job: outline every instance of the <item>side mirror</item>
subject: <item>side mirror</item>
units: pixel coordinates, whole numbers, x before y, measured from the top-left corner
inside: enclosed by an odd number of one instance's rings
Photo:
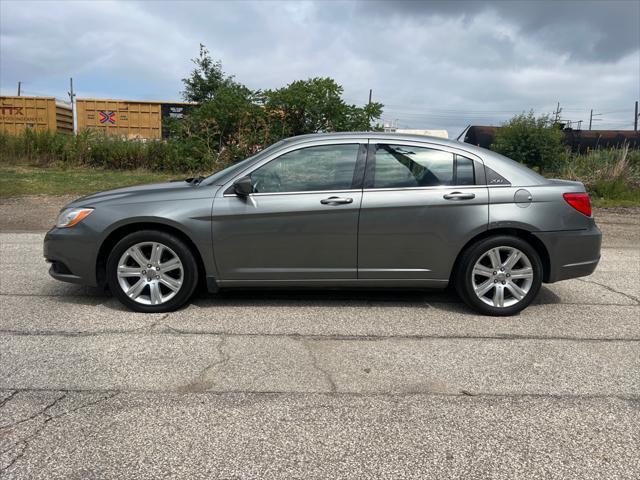
[[[253,187],[252,182],[250,176],[245,176],[240,178],[233,183],[233,187],[235,192],[237,196],[245,197],[253,193]]]

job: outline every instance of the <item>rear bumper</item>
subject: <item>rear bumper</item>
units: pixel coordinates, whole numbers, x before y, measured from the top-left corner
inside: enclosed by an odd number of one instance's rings
[[[589,229],[576,231],[544,232],[537,232],[533,234],[542,241],[549,254],[549,267],[544,279],[547,284],[562,280],[590,275],[599,264],[602,234],[594,223]]]

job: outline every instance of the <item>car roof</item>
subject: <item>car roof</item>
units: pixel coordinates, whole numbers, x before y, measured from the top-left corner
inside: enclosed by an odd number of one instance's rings
[[[395,138],[405,140],[411,140],[434,143],[439,143],[444,145],[459,146],[461,142],[447,139],[440,137],[422,135],[385,132],[365,131],[363,132],[341,132],[323,133],[307,134],[290,137],[284,140],[286,142],[292,142],[316,140],[342,139],[349,138],[358,139],[365,138]]]

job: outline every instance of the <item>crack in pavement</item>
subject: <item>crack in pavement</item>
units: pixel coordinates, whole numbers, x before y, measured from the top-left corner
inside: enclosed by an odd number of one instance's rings
[[[633,301],[637,304],[640,304],[640,299],[634,296],[617,290],[605,284],[591,280],[587,280],[583,278],[576,278],[575,280],[582,281],[580,282],[587,283],[597,285],[604,288],[609,291],[613,293],[619,294]]]
[[[150,333],[152,333],[157,326],[166,319],[167,319],[170,314],[171,313],[165,313],[158,319],[152,323],[152,324],[145,327],[142,327],[138,330],[144,331]]]
[[[223,335],[217,345],[216,349],[221,358],[220,360],[217,360],[208,365],[199,373],[195,379],[186,385],[178,388],[178,391],[184,393],[199,393],[207,391],[214,385],[215,381],[213,377],[214,372],[218,367],[226,365],[230,359],[230,355],[225,352],[224,349],[227,340],[227,336]]]
[[[47,415],[47,411],[58,403],[66,397],[67,393],[63,393],[60,397],[56,398],[53,402],[51,402],[43,408],[30,415],[25,418],[19,420],[8,424],[0,425],[0,431],[2,431],[16,426],[34,419],[42,414]],[[1,454],[6,452],[0,452]]]
[[[150,333],[143,330],[150,328],[145,326],[134,330],[83,332],[31,331],[9,330],[0,330],[0,335],[21,337],[38,336],[49,337],[77,337],[84,338],[89,337],[135,335],[148,336],[192,336],[197,335],[227,337],[245,337],[249,338],[270,337],[291,339],[295,340],[346,341],[425,340],[512,340],[545,341],[596,342],[640,342],[640,337],[584,337],[553,335],[528,335],[505,333],[498,333],[491,335],[408,334],[400,335],[362,334],[311,334],[289,333],[243,333],[223,331],[181,330],[162,324],[163,328]],[[631,304],[627,307],[636,307]]]
[[[121,393],[120,390],[98,400],[85,403],[77,407],[65,411],[56,415],[50,415],[49,411],[59,403],[69,397],[70,391],[62,391],[62,395],[57,398],[35,413],[24,419],[0,427],[0,433],[8,430],[18,425],[34,419],[42,415],[46,416],[41,425],[31,434],[17,441],[11,446],[0,453],[2,455],[16,448],[21,445],[22,447],[15,457],[5,466],[0,469],[0,474],[4,473],[13,466],[21,459],[23,458],[31,442],[43,432],[51,421],[61,418],[87,407],[93,406],[107,401],[115,397]],[[16,391],[29,391],[24,389],[21,389]]]
[[[48,404],[42,409],[30,416],[17,422],[0,427],[0,432],[5,431],[19,424],[32,420],[41,415],[45,415],[45,419],[40,427],[32,434],[16,442],[7,449],[1,452],[0,451],[0,456],[16,448],[17,446],[22,445],[22,447],[16,456],[4,467],[0,469],[0,473],[3,473],[9,469],[23,457],[29,445],[29,441],[35,438],[42,431],[46,428],[46,424],[55,417],[47,415],[48,410],[56,405],[60,401],[66,397],[68,393],[64,393]]]
[[[472,397],[505,398],[539,398],[562,399],[615,399],[634,402],[640,404],[640,394],[610,394],[588,393],[578,394],[556,393],[517,393],[511,392],[507,393],[475,391]],[[90,394],[94,393],[99,394],[113,393],[112,397],[122,394],[164,396],[181,395],[188,392],[178,392],[170,390],[128,389],[129,390],[92,388],[60,389],[29,387],[31,388],[4,389],[0,388],[0,390],[15,390],[19,392],[63,392],[68,394],[85,393]],[[400,391],[388,392],[383,391],[375,392],[336,391],[336,395],[348,397],[391,397],[424,396],[443,396],[450,397],[469,396],[469,392],[453,391],[446,392],[426,390],[422,391],[404,392]],[[212,396],[239,395],[237,394],[259,396],[265,395],[298,396],[331,395],[327,392],[306,392],[279,390],[265,390],[261,391],[249,390],[229,390],[227,391],[212,391],[194,392],[194,394]],[[66,412],[69,413],[91,405],[87,404]],[[96,404],[111,397],[95,401]]]
[[[313,367],[318,371],[322,373],[326,380],[329,386],[330,393],[334,394],[338,392],[336,383],[330,373],[326,370],[320,367],[317,357],[313,351],[312,347],[305,338],[300,338],[299,340],[307,352],[308,352],[312,362]]]
[[[14,390],[6,397],[0,402],[0,409],[4,407],[14,396],[18,394],[18,390]]]

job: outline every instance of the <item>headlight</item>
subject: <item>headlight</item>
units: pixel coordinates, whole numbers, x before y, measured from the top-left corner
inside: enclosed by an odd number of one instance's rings
[[[56,228],[64,228],[71,227],[75,225],[81,221],[93,212],[94,208],[69,208],[61,212],[56,221]]]

